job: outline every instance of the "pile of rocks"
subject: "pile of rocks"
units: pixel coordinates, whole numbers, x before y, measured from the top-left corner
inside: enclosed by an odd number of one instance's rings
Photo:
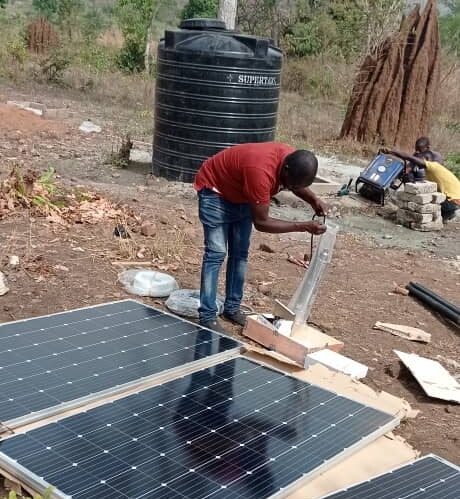
[[[407,183],[396,192],[394,201],[398,208],[396,215],[396,221],[400,224],[415,230],[424,231],[434,231],[443,229],[443,224],[441,214],[441,203],[446,199],[445,195],[437,191],[437,184],[433,182],[425,181],[423,182]]]

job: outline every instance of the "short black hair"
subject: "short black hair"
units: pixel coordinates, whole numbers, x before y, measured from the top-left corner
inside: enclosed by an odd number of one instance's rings
[[[302,187],[306,187],[312,184],[317,174],[318,168],[318,161],[315,155],[311,152],[307,150],[297,150],[287,156],[285,162],[288,183],[293,186]]]
[[[415,143],[415,147],[416,151],[420,151],[423,149],[429,148],[430,146],[430,142],[428,137],[424,136],[418,138]]]
[[[425,159],[423,160],[431,161],[435,161],[435,157],[432,151],[428,150],[426,151],[420,152],[416,152],[414,155],[415,157]]]

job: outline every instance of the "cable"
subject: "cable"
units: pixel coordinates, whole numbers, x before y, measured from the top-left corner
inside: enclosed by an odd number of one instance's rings
[[[304,255],[304,262],[310,262],[313,255],[314,243],[314,235],[312,232],[310,242],[310,253],[309,257],[306,252]],[[326,215],[322,215],[324,226],[326,223]],[[312,221],[314,221],[317,216],[315,212],[312,217]]]

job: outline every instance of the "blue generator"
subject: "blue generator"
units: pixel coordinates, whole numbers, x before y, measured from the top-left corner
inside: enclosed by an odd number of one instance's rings
[[[357,179],[355,187],[357,192],[359,192],[365,197],[378,200],[382,206],[384,205],[385,193],[389,188],[397,189],[401,184],[401,179],[404,173],[405,165],[404,161],[389,154],[379,153]],[[399,183],[395,182],[399,179]],[[360,184],[364,184],[359,188]]]

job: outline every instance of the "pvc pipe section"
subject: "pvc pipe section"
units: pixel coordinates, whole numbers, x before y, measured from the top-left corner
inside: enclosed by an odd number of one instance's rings
[[[442,315],[458,325],[460,325],[460,314],[457,313],[448,306],[446,304],[445,300],[439,297],[439,301],[416,287],[411,282],[407,287],[410,293],[417,298],[426,305],[432,309],[442,314]]]
[[[294,324],[299,325],[304,324],[308,319],[314,302],[319,289],[319,284],[331,259],[339,226],[331,221],[326,221],[327,230],[320,238],[317,247],[313,255],[309,266],[302,281],[293,296],[287,307],[294,312],[295,316]]]

